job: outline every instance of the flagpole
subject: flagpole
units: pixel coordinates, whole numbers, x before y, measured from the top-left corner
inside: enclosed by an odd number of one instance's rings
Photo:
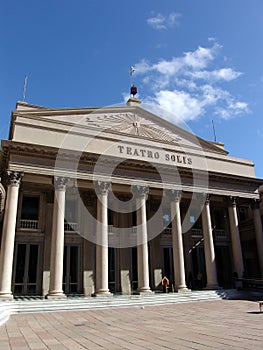
[[[130,90],[132,90],[133,83],[132,82],[132,76],[135,71],[134,67],[132,66],[130,66]]]
[[[27,75],[25,75],[24,80],[24,84],[23,91],[22,100],[24,103],[26,94],[27,82],[27,77],[28,79]]]

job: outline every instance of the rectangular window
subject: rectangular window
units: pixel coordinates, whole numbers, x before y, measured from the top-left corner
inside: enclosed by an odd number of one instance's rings
[[[65,206],[65,220],[68,222],[77,222],[77,202],[74,200],[68,200],[67,198]]]
[[[247,208],[245,207],[240,207],[239,210],[239,219],[242,223],[242,221],[246,221],[248,217],[247,214]]]
[[[137,226],[137,211],[135,209],[134,207],[134,209],[131,214],[132,214],[132,226]]]
[[[114,212],[110,209],[108,209],[108,225],[114,225]]]
[[[23,196],[22,205],[21,219],[24,220],[38,220],[39,216],[39,198],[37,195],[36,197],[30,196]]]
[[[22,205],[21,215],[20,226],[21,229],[26,229],[35,230],[39,228],[39,206],[40,198],[37,196],[23,196]]]
[[[171,217],[170,213],[164,212],[163,213],[163,226],[164,230],[166,228],[171,228],[172,226],[171,221]]]
[[[216,209],[214,212],[214,221],[215,221],[214,223],[215,227],[217,230],[222,229],[224,229],[224,224],[225,216],[224,209]]]

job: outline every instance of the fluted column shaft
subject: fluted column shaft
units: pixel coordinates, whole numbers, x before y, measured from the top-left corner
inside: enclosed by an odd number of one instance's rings
[[[138,293],[152,293],[149,285],[149,268],[148,245],[147,228],[146,205],[146,201],[148,193],[148,186],[133,186],[132,191],[136,199],[136,206],[137,210],[136,214],[137,222],[137,253],[138,275]]]
[[[108,192],[110,188],[110,182],[101,182],[97,181],[95,184],[95,190],[97,194],[97,224],[96,233],[97,237],[96,242],[96,290],[95,295],[106,296],[112,295],[109,291],[108,284]]]
[[[217,289],[218,287],[217,274],[216,267],[215,254],[213,238],[211,222],[210,207],[210,199],[208,195],[207,194],[206,198],[202,212],[202,224],[204,240],[205,258],[206,270],[207,280],[207,284],[206,289]]]
[[[186,283],[185,278],[184,254],[183,246],[182,231],[181,221],[180,208],[180,194],[178,191],[170,190],[167,193],[168,197],[171,201],[171,209],[172,231],[173,258],[174,268],[175,290],[176,288],[178,291],[187,291]]]
[[[23,174],[16,172],[8,171],[7,174],[8,178],[8,182],[6,203],[6,207],[3,225],[0,259],[0,299],[4,299],[8,300],[13,298],[11,289],[12,279],[13,258],[14,252],[15,234],[16,226],[17,210],[18,202],[19,188]]]
[[[253,205],[253,214],[255,231],[257,246],[258,256],[261,274],[261,277],[263,277],[263,236],[262,223],[259,206],[259,201],[255,201],[255,202]]]
[[[51,253],[50,274],[50,284],[48,293],[47,298],[65,298],[65,296],[62,288],[63,278],[63,267],[64,245],[64,226],[65,204],[65,199],[66,187],[68,180],[67,178],[59,177],[54,177],[54,184],[55,189],[54,198],[53,215],[52,228]]]
[[[243,275],[244,271],[243,259],[242,250],[241,246],[239,229],[238,224],[238,220],[236,204],[236,198],[231,198],[231,203],[229,207],[228,206],[229,217],[230,227],[232,246],[233,257],[234,269],[234,273],[235,271],[240,279]]]

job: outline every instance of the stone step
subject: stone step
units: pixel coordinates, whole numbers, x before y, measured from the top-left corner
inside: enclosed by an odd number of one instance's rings
[[[111,297],[85,297],[83,296],[69,297],[65,299],[50,300],[39,297],[22,297],[17,300],[7,301],[0,303],[0,325],[6,322],[11,314],[22,313],[50,312],[61,311],[98,309],[113,308],[140,307],[158,305],[194,302],[209,300],[232,299],[239,299],[248,298],[248,293],[235,290],[204,290],[200,291],[194,291],[174,293],[154,293],[150,295],[115,295]]]
[[[91,298],[93,297],[78,297],[63,299],[51,300],[41,299],[43,300],[33,299],[16,300],[8,302],[4,303],[11,307],[13,313],[41,312],[46,311],[55,311],[89,309],[96,309],[115,307],[129,307],[133,306],[156,305],[172,303],[186,302],[211,299],[219,299],[222,297],[215,291],[198,291],[192,292],[175,293],[154,293],[151,295],[135,295],[125,296],[101,297]]]

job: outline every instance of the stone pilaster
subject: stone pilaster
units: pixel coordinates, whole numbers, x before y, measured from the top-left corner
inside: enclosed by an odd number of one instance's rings
[[[207,283],[206,289],[218,289],[217,273],[216,268],[215,254],[213,238],[211,222],[210,207],[210,196],[206,194],[206,197],[204,205],[202,212],[202,223],[204,243],[205,256]]]
[[[96,289],[95,296],[109,296],[113,295],[109,292],[108,283],[108,192],[110,188],[110,183],[106,182],[96,181],[94,184],[97,195],[97,225],[96,232],[97,236],[96,243]]]
[[[55,190],[54,197],[53,216],[52,225],[51,251],[50,274],[50,282],[48,295],[45,297],[50,298],[66,298],[62,288],[63,276],[63,266],[64,244],[64,225],[65,203],[65,199],[66,187],[69,179],[62,177],[54,177],[54,186]]]
[[[15,236],[16,226],[17,212],[19,189],[21,181],[23,174],[18,172],[11,171],[7,171],[7,189],[6,206],[3,226],[1,247],[0,262],[0,299],[5,300],[9,300],[13,299],[11,288],[12,278],[13,259],[14,251]]]
[[[184,255],[183,246],[182,231],[180,209],[180,203],[181,195],[179,191],[173,190],[169,190],[165,192],[167,196],[171,202],[171,209],[172,231],[173,257],[174,257],[174,269],[175,289],[179,292],[189,291],[186,286],[185,277]]]
[[[238,277],[238,278],[242,278],[244,271],[243,259],[242,252],[238,222],[237,210],[236,201],[237,200],[235,197],[231,197],[230,200],[230,204],[228,208],[229,216],[230,227],[232,246],[234,268],[234,272],[236,272]]]
[[[140,186],[134,185],[132,187],[132,191],[136,199],[136,205],[137,211],[136,215],[137,219],[137,253],[138,275],[138,292],[143,294],[144,293],[152,293],[149,284],[149,268],[148,245],[147,228],[146,205],[146,201],[148,194],[149,190],[147,186]]]
[[[262,222],[260,212],[260,202],[261,201],[257,200],[253,203],[252,207],[253,209],[253,215],[255,232],[257,245],[258,256],[261,274],[261,277],[263,277],[263,237]]]

